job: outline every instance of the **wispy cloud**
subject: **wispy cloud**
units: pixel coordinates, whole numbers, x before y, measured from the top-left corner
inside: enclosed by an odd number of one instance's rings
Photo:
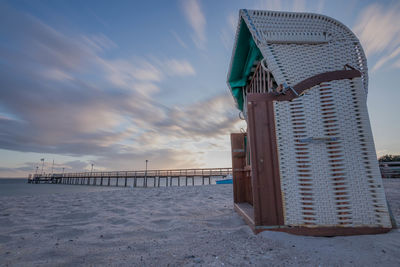
[[[175,31],[171,31],[171,33],[179,44],[184,48],[186,49],[189,47],[186,44],[181,38]]]
[[[359,38],[366,52],[367,56],[378,55],[381,57],[372,69],[374,72],[380,68],[386,63],[399,57],[400,37],[400,23],[396,23],[398,20],[398,16],[400,12],[400,4],[390,7],[386,7],[380,4],[372,4],[363,9],[359,16],[353,29]]]
[[[400,67],[400,66],[398,66],[398,62],[400,62],[400,57],[398,58],[398,57],[400,54],[400,46],[391,53],[380,58],[374,66],[373,65],[372,71],[375,71],[382,67],[385,63],[393,59],[397,58],[397,62],[396,62],[392,65],[396,67]]]
[[[194,68],[193,67],[187,60],[183,60],[171,59],[172,60],[168,60],[164,63],[165,69],[165,71],[171,76],[182,76],[193,75],[196,73]]]
[[[257,2],[256,0],[255,7],[253,7],[257,9],[268,10],[274,10],[278,11],[282,10],[282,1],[280,0],[258,0]]]
[[[236,128],[238,121],[232,98],[228,93],[218,94],[192,105],[166,106],[154,97],[163,87],[163,82],[169,77],[179,78],[196,74],[195,68],[185,59],[168,58],[160,59],[127,57],[110,59],[106,52],[111,49],[118,49],[117,45],[102,33],[88,36],[83,34],[67,35],[28,15],[11,10],[0,10],[0,31],[14,47],[4,44],[0,38],[0,53],[2,61],[0,65],[0,108],[2,112],[0,118],[0,148],[14,151],[59,154],[77,157],[94,157],[98,168],[116,169],[137,168],[145,157],[152,161],[153,167],[193,167],[204,166],[205,162],[202,152],[195,144],[216,143],[228,139],[227,133]],[[17,30],[11,31],[7,25],[16,25]],[[68,168],[83,166],[70,164]]]
[[[319,0],[317,5],[316,6],[316,12],[320,13],[323,12],[325,5],[325,0]]]
[[[232,109],[233,101],[232,97],[228,94],[223,94],[196,103],[189,106],[171,108],[166,110],[166,116],[153,126],[165,133],[176,136],[189,138],[190,137],[198,138],[203,137],[212,137],[222,135],[232,131],[234,126],[239,120],[236,112]]]
[[[400,68],[400,58],[399,58],[393,63],[393,67]]]
[[[220,35],[221,40],[224,46],[227,51],[231,51],[233,46],[233,43],[237,26],[238,20],[238,15],[234,13],[232,13],[228,15],[226,19],[226,23],[221,30]]]
[[[198,0],[181,0],[183,11],[187,21],[188,21],[194,32],[192,35],[192,39],[196,46],[201,49],[205,49],[206,37],[206,20],[201,8],[200,4]]]
[[[116,48],[118,47],[117,44],[116,44],[106,36],[104,34],[100,33],[101,34],[96,34],[89,36],[83,35],[82,38],[90,47],[98,52],[110,49]]]
[[[252,8],[257,9],[265,10],[282,11],[303,12],[312,11],[319,13],[323,11],[325,4],[325,0],[289,0],[285,1],[279,0],[257,0]]]
[[[236,30],[238,21],[237,14],[233,13],[232,13],[228,15],[227,20],[228,25],[232,28],[230,28],[234,33]]]
[[[298,12],[304,12],[306,9],[306,1],[304,0],[294,0],[293,3],[293,11]]]
[[[54,173],[61,173],[64,171],[65,173],[72,172],[78,172],[89,171],[91,166],[90,162],[81,160],[73,160],[60,163],[56,161],[53,166],[52,159],[45,158],[43,166],[43,173],[51,173],[52,169]],[[41,162],[26,162],[18,164],[14,167],[0,167],[0,177],[16,177],[27,178],[27,173],[33,174],[42,172],[42,166]]]

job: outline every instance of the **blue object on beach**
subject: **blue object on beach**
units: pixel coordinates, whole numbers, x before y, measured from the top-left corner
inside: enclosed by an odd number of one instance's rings
[[[224,179],[222,180],[218,180],[217,179],[216,184],[233,184],[233,183],[232,179]]]

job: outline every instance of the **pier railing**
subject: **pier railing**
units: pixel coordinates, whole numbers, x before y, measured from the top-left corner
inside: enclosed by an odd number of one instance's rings
[[[31,175],[27,182],[32,183],[45,183],[62,184],[85,185],[114,186],[153,187],[180,185],[195,185],[195,180],[201,180],[201,184],[211,184],[213,179],[224,178],[232,174],[232,168],[204,168],[202,169],[181,169],[159,170],[120,171],[98,172],[61,173],[47,174],[37,174]]]
[[[400,162],[398,161],[396,162],[379,162],[379,164],[381,172],[383,178],[400,178]]]

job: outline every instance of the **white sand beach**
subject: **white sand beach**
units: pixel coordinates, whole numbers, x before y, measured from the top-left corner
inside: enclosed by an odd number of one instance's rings
[[[103,265],[122,266],[241,266],[248,265],[269,266],[400,266],[400,233],[397,228],[386,234],[343,237],[306,237],[267,231],[255,236],[239,215],[233,211],[232,185],[206,185],[208,186],[126,189],[105,191],[49,194],[37,196],[0,197],[0,266],[99,266]],[[400,222],[400,179],[384,179],[388,199],[396,218]]]

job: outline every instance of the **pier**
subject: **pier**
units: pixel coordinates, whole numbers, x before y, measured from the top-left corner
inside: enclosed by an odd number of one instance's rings
[[[134,187],[149,187],[172,186],[195,186],[195,180],[199,180],[199,185],[212,184],[213,179],[223,179],[232,174],[232,168],[206,168],[204,169],[178,169],[164,170],[130,171],[91,172],[68,173],[38,174],[31,175],[28,179],[28,183],[37,184],[43,183],[52,184],[85,185],[99,186]]]

